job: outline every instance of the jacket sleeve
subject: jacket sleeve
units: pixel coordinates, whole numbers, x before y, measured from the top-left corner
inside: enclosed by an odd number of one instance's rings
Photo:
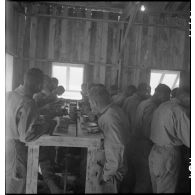
[[[33,101],[31,102],[27,102],[22,105],[18,110],[17,115],[17,124],[20,141],[24,142],[29,141],[31,141],[40,136],[47,130],[48,126],[48,125],[45,124],[40,122],[38,112],[35,105]]]
[[[184,113],[186,112],[181,112],[177,113],[177,115],[178,117],[175,122],[176,124],[177,135],[180,140],[181,140],[183,144],[189,148],[190,146],[190,121],[186,114]]]
[[[103,172],[103,178],[106,182],[107,181],[114,176],[123,177],[123,174],[126,174],[122,172],[119,170],[123,170],[124,166],[124,141],[122,135],[122,134],[124,130],[121,121],[119,121],[114,115],[110,117],[108,118],[106,118],[106,122],[104,127],[105,129],[104,136],[105,136],[104,140],[105,160],[106,160],[104,165]]]

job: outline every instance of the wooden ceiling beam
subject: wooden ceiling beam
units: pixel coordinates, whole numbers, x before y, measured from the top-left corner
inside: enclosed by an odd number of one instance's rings
[[[52,2],[44,2],[44,3],[56,5],[66,6],[75,7],[82,7],[88,9],[95,10],[93,11],[98,11],[109,12],[118,13],[122,14],[123,10],[124,9],[119,8],[115,8],[104,5],[104,6],[99,4],[98,6],[98,2],[93,2],[93,4],[89,2],[90,3],[84,2],[56,2],[58,1],[54,2],[50,1]]]
[[[57,18],[71,20],[77,20],[90,21],[99,22],[112,23],[123,24],[121,23],[125,24],[129,24],[128,23],[127,21],[119,21],[107,19],[97,19],[91,18],[91,13],[90,15],[91,11],[89,9],[88,11],[88,15],[87,13],[86,18],[80,17],[65,16],[64,14],[60,16],[53,15],[39,14],[28,14],[18,13],[21,15],[29,17],[40,17],[53,18]],[[151,26],[163,28],[174,28],[180,30],[188,31],[188,29],[184,28],[183,28],[180,26],[165,25],[153,24],[141,23],[137,22],[133,22],[132,25],[136,25],[147,26],[145,27]]]

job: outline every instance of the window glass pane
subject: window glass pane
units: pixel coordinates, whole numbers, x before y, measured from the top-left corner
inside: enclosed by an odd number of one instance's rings
[[[164,84],[168,85],[172,90],[172,88],[174,83],[177,76],[177,74],[165,74],[165,75],[161,83]]]
[[[66,66],[54,65],[53,64],[52,76],[57,78],[59,82],[59,85],[62,85],[66,90],[66,74],[67,68]]]
[[[164,76],[161,82],[162,84],[166,84],[167,85],[172,89],[176,87],[179,87],[179,82],[180,80],[179,75],[180,77],[180,72],[178,71],[161,70],[160,70],[151,70],[150,82],[151,90],[151,95],[153,95],[155,90],[155,89],[159,83],[160,79],[161,79],[161,75],[164,74]],[[176,86],[173,86],[175,82],[177,77],[178,77],[177,82],[175,85]]]
[[[180,78],[179,80],[178,78],[176,85],[173,87],[175,88],[179,87]]]
[[[151,72],[150,81],[151,91],[151,95],[155,94],[154,93],[154,91],[156,87],[159,83],[162,73],[157,73]]]
[[[6,92],[11,91],[12,91],[12,87],[13,73],[13,56],[10,56],[12,55],[6,53]]]
[[[52,70],[52,76],[57,78],[59,82],[59,85],[65,86],[64,87],[66,91],[62,96],[59,97],[62,97],[66,99],[78,100],[82,99],[81,93],[81,85],[83,82],[83,74],[84,68],[79,65],[77,67],[74,63],[74,66],[71,66],[71,64],[64,63],[53,63]],[[68,81],[66,80],[69,79]]]
[[[70,67],[69,83],[69,90],[81,91],[81,85],[83,82],[83,68],[81,67]]]

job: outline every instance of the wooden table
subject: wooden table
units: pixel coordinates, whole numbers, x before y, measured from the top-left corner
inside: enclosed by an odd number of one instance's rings
[[[100,148],[103,138],[103,134],[93,135],[86,135],[81,132],[81,129],[78,129],[78,136],[75,135],[71,133],[69,133],[63,136],[53,136],[45,135],[41,137],[35,141],[27,143],[28,149],[28,155],[27,174],[26,189],[26,193],[30,193],[35,194],[37,193],[37,187],[38,171],[39,149],[40,146],[51,146],[72,147],[76,147],[87,148],[87,159],[86,176],[85,189],[85,193],[96,193],[100,192],[100,186],[98,186],[97,179],[97,172],[98,172],[100,168],[97,164],[98,157],[102,155],[102,152]]]

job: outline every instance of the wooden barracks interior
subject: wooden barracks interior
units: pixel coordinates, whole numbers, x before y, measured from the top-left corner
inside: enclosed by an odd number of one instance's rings
[[[189,169],[191,152],[190,147],[190,126],[191,114],[190,99],[191,95],[190,80],[191,56],[191,1],[185,1],[82,1],[11,1],[5,0],[6,26],[6,120],[6,149],[5,153],[6,163],[5,175],[6,183],[6,193],[58,194],[77,193],[186,193],[191,191],[191,173]]]

